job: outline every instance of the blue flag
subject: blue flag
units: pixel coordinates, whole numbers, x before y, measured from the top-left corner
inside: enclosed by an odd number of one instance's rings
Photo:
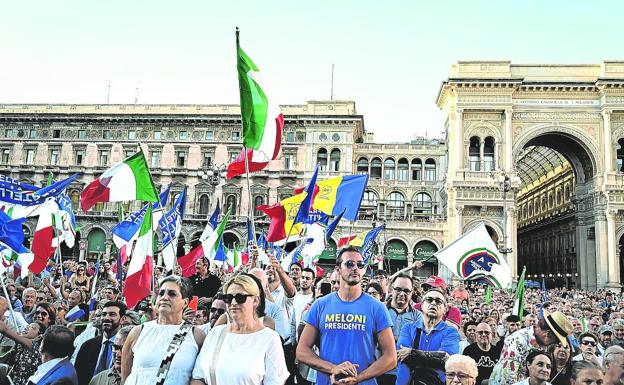
[[[215,229],[218,227],[219,221],[219,217],[221,213],[220,205],[218,200],[214,211],[209,220],[209,222],[212,228]]]
[[[0,210],[0,242],[10,249],[17,253],[23,253],[28,251],[22,244],[24,240],[24,235],[22,225],[26,220],[26,218],[12,219],[4,212]]]
[[[367,233],[365,237],[362,245],[361,252],[365,262],[368,264],[370,257],[372,257],[373,249],[376,239],[380,232],[385,228],[385,223],[383,225],[376,227]]]
[[[268,246],[268,243],[265,236],[264,232],[262,232],[258,238],[257,243],[258,249],[263,250],[267,250]]]
[[[113,237],[113,241],[118,248],[120,248],[124,245],[132,240],[135,235],[140,230],[146,211],[150,204],[146,204],[143,208],[136,212],[132,214],[127,218],[112,228]]]
[[[227,261],[227,257],[224,246],[224,245],[221,239],[215,255],[215,261],[220,261],[224,262]]]
[[[165,208],[169,197],[171,186],[171,182],[166,189],[159,194],[159,201],[153,204],[153,209],[155,210],[159,208]]]
[[[54,197],[63,192],[66,187],[75,179],[78,174],[75,174],[64,180],[45,187],[41,188],[20,182],[16,179],[11,178],[4,175],[0,175],[0,202],[24,206],[31,206],[41,204],[49,197]]]
[[[251,222],[250,218],[247,218],[246,222],[247,226],[247,245],[249,245],[255,240],[255,236],[253,233],[252,229]]]
[[[35,199],[43,201],[49,197],[55,197],[61,193],[75,180],[79,173],[75,173],[66,179],[52,184],[43,188],[39,189],[32,194]]]
[[[300,204],[297,214],[294,220],[294,223],[300,223],[306,221],[308,217],[312,204],[312,200],[314,196],[314,192],[316,187],[316,183],[318,172],[319,167],[317,163],[313,176],[305,188],[306,196]]]
[[[345,208],[327,227],[326,230],[326,241],[330,240],[332,235],[343,216],[346,210]]]
[[[162,239],[163,245],[167,245],[178,237],[181,229],[186,203],[186,187],[178,196],[175,201],[171,210],[162,217],[159,222],[163,237]]]
[[[327,225],[327,224],[329,220],[329,215],[317,210],[311,210],[306,218],[303,222],[305,224],[321,223],[322,224]]]

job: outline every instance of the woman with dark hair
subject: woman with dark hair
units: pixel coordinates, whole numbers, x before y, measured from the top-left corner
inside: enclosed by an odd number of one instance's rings
[[[553,359],[551,373],[550,381],[552,385],[569,385],[571,376],[572,357],[571,346],[569,343],[564,345],[560,343],[550,344],[547,350]]]
[[[192,326],[184,321],[183,312],[188,305],[192,295],[192,285],[188,279],[172,275],[161,280],[156,301],[157,319],[135,327],[128,336],[123,346],[121,374],[122,383],[126,385],[155,385],[160,378],[164,378],[162,385],[188,384],[195,361],[204,341],[205,335],[201,329]]]
[[[15,385],[26,385],[28,382],[28,378],[34,374],[37,368],[41,363],[41,358],[39,349],[42,336],[46,329],[44,325],[37,322],[33,322],[26,327],[20,335],[21,339],[16,339],[15,354],[12,364],[12,369],[10,373],[10,377]],[[29,343],[29,345],[24,345],[24,343]]]
[[[227,312],[232,322],[226,325],[215,326],[207,336],[207,340],[198,357],[193,373],[191,385],[215,385],[219,384],[238,385],[282,385],[289,376],[286,366],[283,349],[279,335],[274,331],[264,326],[258,314],[263,314],[262,303],[262,289],[257,280],[247,274],[239,274],[226,283],[224,287],[224,300],[227,305]],[[232,362],[244,362],[244,365],[232,365]]]
[[[370,282],[366,288],[366,293],[367,293],[373,297],[380,301],[382,300],[383,291],[380,285],[376,282]]]
[[[83,291],[88,292],[90,291],[90,284],[91,280],[89,276],[87,275],[86,270],[86,263],[79,263],[77,267],[76,272],[70,277],[69,281],[73,287],[78,288]]]
[[[549,354],[539,350],[533,350],[527,355],[525,363],[528,373],[528,377],[522,381],[518,382],[513,385],[552,385],[547,381],[549,380],[552,366],[552,359]]]

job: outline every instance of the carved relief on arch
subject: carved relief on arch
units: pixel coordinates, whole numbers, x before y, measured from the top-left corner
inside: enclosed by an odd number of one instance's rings
[[[612,129],[612,144],[616,144],[620,138],[624,138],[624,123],[620,123],[622,124],[612,124],[611,131]]]
[[[478,136],[482,142],[486,137],[490,136],[494,138],[496,143],[500,143],[502,140],[500,129],[501,128],[489,122],[478,121],[474,122],[467,122],[465,130],[464,139],[466,140],[474,136]]]

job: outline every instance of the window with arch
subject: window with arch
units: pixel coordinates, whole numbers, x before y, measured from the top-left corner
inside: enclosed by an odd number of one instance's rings
[[[484,159],[484,171],[489,172],[495,170],[495,165],[494,150],[495,142],[493,137],[487,137],[484,142],[484,151],[483,155]]]
[[[377,206],[378,199],[378,195],[373,191],[367,189],[364,193],[362,201],[362,205],[365,206]]]
[[[565,199],[568,200],[569,200],[571,194],[570,193],[570,187],[571,186],[567,185],[565,187]]]
[[[265,204],[264,196],[259,195],[254,197],[254,216],[258,217],[264,215],[264,211],[263,213],[262,211],[257,209],[258,206],[261,206]]]
[[[420,214],[428,213],[427,214],[432,213],[432,199],[429,194],[424,192],[420,192],[415,196],[414,207],[414,212]]]
[[[320,171],[327,171],[328,161],[328,154],[326,149],[322,148],[318,150],[317,157],[317,163],[319,166]]]
[[[80,206],[80,194],[77,190],[73,190],[70,194],[70,198],[74,207],[74,211],[77,211]]]
[[[436,179],[436,164],[434,159],[430,158],[426,160],[425,165],[425,181],[435,181]]]
[[[617,158],[617,171],[621,173],[624,173],[624,138],[619,138],[617,144],[617,148],[616,152]]]
[[[226,212],[230,211],[231,215],[236,215],[237,203],[237,197],[235,194],[231,194],[226,197],[225,212]]]
[[[541,199],[540,211],[543,212],[547,211],[548,207],[547,203],[547,199],[546,196],[542,196]]]
[[[558,189],[556,195],[556,201],[557,205],[561,205],[563,203],[562,198],[562,194],[561,189]]]
[[[340,167],[341,153],[339,149],[333,149],[330,154],[330,167],[329,171],[335,172],[340,171]]]
[[[210,207],[210,199],[208,195],[209,194],[201,194],[199,198],[199,207],[198,214],[202,215],[206,215],[209,213]]]
[[[550,193],[548,197],[548,208],[551,209],[554,207],[554,198],[552,193]]]
[[[407,159],[405,158],[400,158],[398,162],[397,175],[397,179],[400,181],[405,181],[409,180],[409,163]]]
[[[391,217],[399,217],[399,218],[403,216],[403,212],[405,205],[405,198],[403,194],[395,191],[390,193],[388,197],[387,204],[389,213]]]
[[[480,171],[480,141],[478,137],[474,136],[470,138],[469,151],[468,150],[469,156],[469,163],[470,171]]]
[[[363,157],[357,160],[357,167],[356,172],[359,174],[365,174],[369,173],[369,163],[367,158]]]
[[[382,173],[382,163],[380,158],[373,158],[371,162],[370,169],[370,177],[373,178],[377,179],[381,179]]]
[[[395,178],[395,160],[391,158],[388,158],[384,160],[384,179],[387,180],[394,180]]]
[[[421,180],[422,178],[422,163],[421,159],[417,158],[411,161],[411,179],[414,180]]]

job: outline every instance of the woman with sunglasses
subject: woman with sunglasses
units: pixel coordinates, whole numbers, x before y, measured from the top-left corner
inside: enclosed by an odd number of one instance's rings
[[[6,336],[17,342],[15,346],[15,355],[9,363],[13,368],[10,375],[14,385],[26,385],[28,382],[28,378],[34,374],[37,368],[41,363],[41,358],[39,348],[43,333],[47,330],[45,326],[37,322],[33,322],[26,327],[21,334],[12,336],[4,332]],[[4,327],[7,324],[2,323]]]
[[[262,300],[262,292],[256,281],[246,274],[241,274],[231,279],[224,285],[224,295],[223,299],[227,307],[227,312],[232,322],[226,325],[215,326],[209,334],[195,365],[191,385],[215,385],[219,384],[238,385],[282,385],[288,377],[282,345],[279,335],[274,331],[264,326],[258,315],[263,305]]]
[[[192,285],[188,279],[171,275],[161,280],[156,298],[157,319],[135,327],[128,336],[123,346],[121,374],[122,382],[126,385],[153,385],[157,383],[157,379],[164,377],[164,385],[188,384],[190,379],[197,355],[204,341],[205,335],[200,329],[184,322],[183,311],[188,305],[192,296]]]
[[[79,288],[84,291],[89,292],[90,290],[90,277],[87,276],[86,271],[86,265],[81,263],[78,266],[75,273],[71,276],[69,280],[70,284],[74,287]]]

